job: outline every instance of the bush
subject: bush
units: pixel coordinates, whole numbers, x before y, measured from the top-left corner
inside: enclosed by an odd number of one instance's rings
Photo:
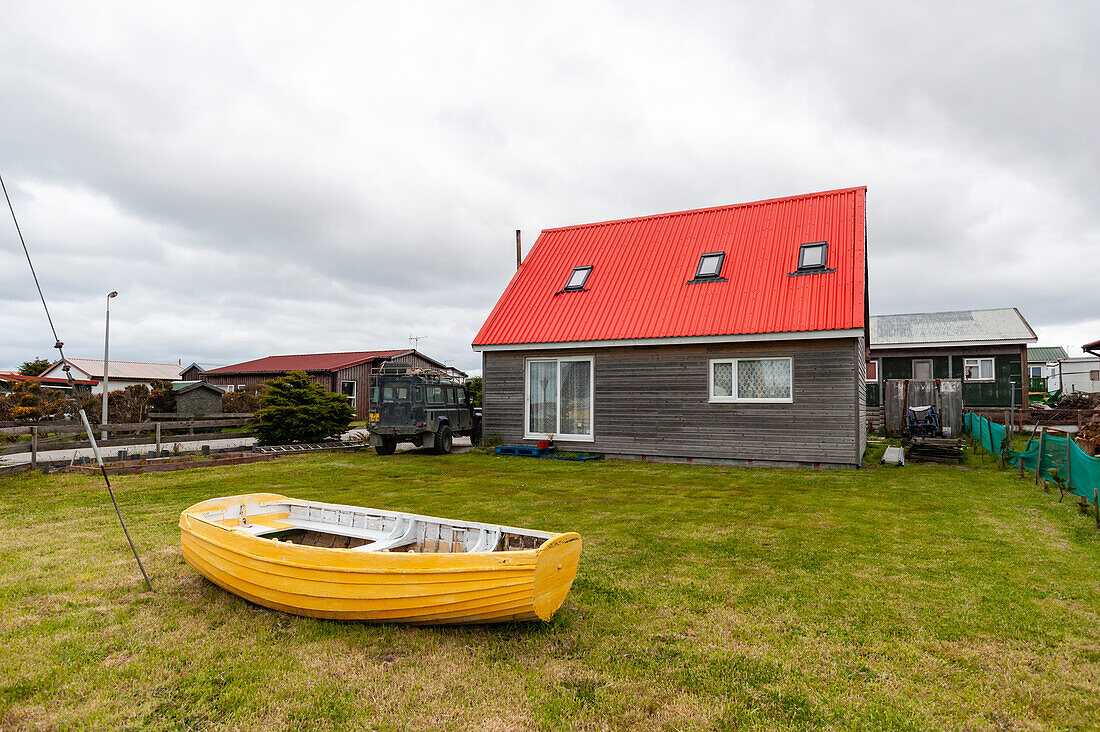
[[[304,371],[291,371],[286,376],[267,381],[259,399],[260,407],[256,412],[256,422],[251,426],[261,445],[285,444],[297,442],[317,442],[340,434],[348,428],[355,414],[345,396],[326,392],[320,385],[313,383]]]
[[[148,399],[147,412],[166,413],[174,413],[176,410],[176,397],[175,392],[172,388],[171,382],[157,379],[152,381],[150,385],[151,390]]]
[[[222,397],[222,412],[227,413],[255,413],[260,407],[259,395],[263,388],[262,384],[247,386],[243,389],[225,393]]]

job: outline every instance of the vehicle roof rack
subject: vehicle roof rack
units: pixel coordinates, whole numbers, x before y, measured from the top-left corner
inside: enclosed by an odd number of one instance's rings
[[[384,362],[381,367],[372,370],[372,376],[400,376],[419,377],[435,381],[443,381],[458,384],[463,384],[465,379],[443,370],[436,368],[417,367],[403,362]]]

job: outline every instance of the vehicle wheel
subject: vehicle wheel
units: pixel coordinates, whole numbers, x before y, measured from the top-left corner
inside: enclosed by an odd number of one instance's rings
[[[436,432],[434,450],[436,454],[447,454],[451,453],[453,445],[453,439],[451,431],[449,427],[444,425]]]
[[[479,419],[470,433],[471,445],[476,448],[481,446],[482,436],[482,424]]]
[[[395,451],[397,443],[396,438],[390,437],[382,437],[382,445],[374,447],[378,455],[392,455]]]

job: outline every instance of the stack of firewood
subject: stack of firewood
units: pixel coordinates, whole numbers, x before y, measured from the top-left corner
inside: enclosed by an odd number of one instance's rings
[[[1076,436],[1076,442],[1086,454],[1093,456],[1100,455],[1100,412],[1094,412],[1087,423],[1083,424],[1081,430]]]

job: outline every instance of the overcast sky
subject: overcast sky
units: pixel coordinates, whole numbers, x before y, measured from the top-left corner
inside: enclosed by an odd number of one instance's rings
[[[871,312],[878,313],[1017,306],[1046,345],[1077,346],[1100,337],[1100,135],[1100,5],[1093,3],[769,3],[712,4],[490,3],[23,3],[7,4],[0,34],[0,165],[69,357],[102,357],[104,295],[112,289],[111,352],[115,359],[227,364],[269,354],[407,347],[409,335],[424,336],[420,350],[468,371],[481,364],[469,344],[514,270],[514,230],[523,229],[525,251],[544,228],[867,184]],[[0,233],[0,369],[56,352],[7,212]]]

